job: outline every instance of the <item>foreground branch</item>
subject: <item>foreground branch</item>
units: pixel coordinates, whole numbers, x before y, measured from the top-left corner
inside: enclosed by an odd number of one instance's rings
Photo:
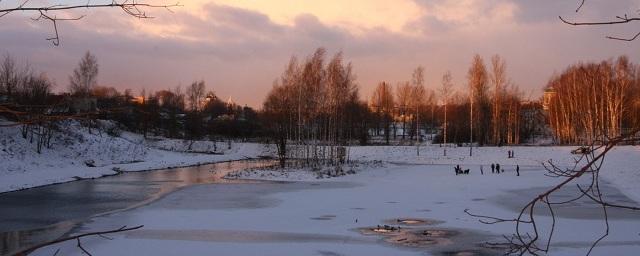
[[[163,8],[171,12],[172,12],[171,8],[181,6],[178,2],[170,5],[157,5],[145,3],[141,3],[136,0],[124,0],[120,2],[115,0],[108,4],[92,4],[88,3],[84,5],[55,5],[35,7],[29,7],[25,5],[31,0],[26,0],[21,4],[14,8],[0,9],[0,18],[17,11],[37,14],[37,16],[31,20],[38,21],[50,21],[53,26],[54,36],[46,39],[46,40],[50,41],[57,47],[60,43],[60,37],[58,32],[57,21],[76,21],[85,17],[85,15],[78,16],[73,18],[59,18],[56,14],[65,11],[79,9],[110,8],[120,8],[124,13],[133,17],[142,19],[153,18],[152,16],[149,16],[145,10],[147,8]]]
[[[633,22],[640,21],[640,17],[637,16],[633,17],[629,17],[628,14],[625,14],[621,16],[616,16],[614,20],[591,22],[579,22],[569,21],[561,16],[559,18],[563,23],[574,26],[601,26],[614,25],[627,24]],[[635,36],[627,38],[611,36],[606,36],[607,40],[608,39],[623,41],[633,41],[640,37],[640,31]],[[576,8],[576,12],[578,12],[582,9],[585,4],[586,0],[581,0],[577,9]],[[640,15],[640,9],[638,12]]]
[[[464,212],[473,217],[478,218],[479,222],[486,224],[494,224],[508,222],[515,223],[515,232],[510,236],[505,236],[506,243],[487,243],[488,246],[504,248],[507,255],[516,255],[548,253],[556,227],[556,218],[554,207],[566,204],[584,198],[600,206],[602,210],[605,229],[602,235],[592,243],[587,253],[588,256],[598,243],[610,235],[608,209],[612,208],[636,211],[640,211],[640,207],[608,203],[604,198],[600,186],[600,179],[599,174],[605,157],[608,152],[620,143],[632,143],[640,141],[636,136],[640,130],[636,128],[633,132],[610,139],[605,137],[591,145],[588,153],[576,160],[576,164],[573,168],[563,169],[550,161],[543,166],[550,173],[546,176],[562,178],[561,182],[530,200],[520,211],[516,218],[501,218],[471,213],[468,209]],[[557,202],[551,202],[550,197],[568,184],[590,173],[591,179],[588,185],[577,184],[579,193],[571,199]],[[544,229],[536,222],[537,217],[543,214],[537,212],[541,209],[547,210],[551,218],[550,228]],[[582,160],[587,162],[582,166],[577,166]],[[539,204],[543,204],[545,208],[535,208]],[[544,243],[539,240],[546,236]]]
[[[81,249],[86,255],[91,255],[81,244],[80,238],[92,236],[96,236],[105,237],[104,235],[129,231],[136,230],[141,228],[145,225],[141,225],[132,227],[123,226],[117,229],[110,230],[104,231],[93,232],[77,235],[59,239],[49,242],[36,245],[21,251],[15,254],[17,256],[27,255],[33,252],[38,249],[72,240],[77,240],[77,247]]]

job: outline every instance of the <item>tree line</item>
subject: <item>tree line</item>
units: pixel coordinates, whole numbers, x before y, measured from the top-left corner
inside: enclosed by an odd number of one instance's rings
[[[486,68],[483,59],[478,55],[474,56],[467,77],[468,83],[459,91],[455,91],[451,72],[443,74],[442,87],[437,91],[425,87],[425,69],[420,66],[414,69],[410,78],[393,86],[384,80],[378,84],[367,101],[361,99],[351,63],[345,63],[341,51],[328,60],[325,48],[320,48],[301,62],[296,56],[292,57],[281,76],[277,79],[264,102],[261,114],[266,135],[277,143],[282,162],[287,158],[303,159],[309,163],[340,162],[340,157],[348,157],[348,147],[345,156],[338,151],[343,147],[358,143],[362,145],[380,143],[418,144],[428,138],[437,143],[472,143],[482,145],[518,144],[534,135],[544,120],[541,116],[541,105],[524,103],[521,91],[507,78],[505,61],[498,55],[493,56],[490,69]],[[522,111],[529,111],[537,115],[525,115]]]
[[[21,125],[23,137],[35,143],[39,153],[44,145],[48,147],[53,133],[59,130],[60,121],[71,119],[78,120],[86,126],[90,132],[99,125],[97,120],[114,120],[119,125],[108,130],[116,136],[122,129],[140,133],[146,136],[159,136],[192,140],[201,139],[250,138],[259,137],[258,116],[257,111],[247,106],[242,106],[230,101],[225,102],[212,91],[207,89],[205,81],[195,81],[185,88],[179,86],[154,92],[143,90],[136,95],[129,89],[120,91],[112,87],[98,85],[99,66],[97,58],[87,51],[69,77],[68,88],[60,93],[53,93],[55,83],[42,72],[38,72],[28,64],[20,65],[12,55],[5,55],[0,62],[0,116],[16,123],[2,126]]]
[[[38,151],[49,143],[60,119],[78,119],[90,129],[97,127],[97,120],[115,120],[120,128],[143,134],[190,140],[236,138],[265,140],[277,144],[282,159],[293,158],[316,164],[344,162],[349,159],[348,145],[391,144],[418,145],[425,140],[443,144],[498,145],[514,145],[529,141],[536,136],[552,136],[558,144],[590,143],[605,136],[614,137],[640,124],[640,87],[638,67],[625,57],[594,63],[577,63],[551,78],[545,89],[544,97],[536,100],[523,100],[523,92],[508,78],[506,61],[499,55],[493,55],[487,64],[480,55],[473,56],[463,84],[455,86],[451,72],[443,74],[440,84],[427,86],[425,82],[426,70],[420,66],[415,68],[406,81],[393,83],[380,81],[370,96],[362,98],[352,64],[344,60],[342,52],[329,57],[325,48],[320,48],[304,59],[292,57],[266,97],[261,110],[223,101],[202,81],[195,81],[188,85],[154,91],[142,90],[135,95],[130,89],[120,91],[114,88],[98,85],[99,66],[97,58],[87,51],[69,77],[68,89],[61,93],[52,93],[55,84],[45,75],[26,64],[20,65],[11,55],[5,55],[0,64],[0,112],[5,119],[14,120],[22,127],[23,137],[37,144]]]
[[[447,71],[442,76],[442,81],[436,90],[424,89],[424,68],[419,67],[414,70],[411,81],[397,83],[395,89],[387,82],[379,82],[368,103],[374,118],[373,134],[383,136],[387,145],[391,138],[413,141],[414,136],[422,137],[416,132],[422,132],[436,135],[432,140],[437,143],[472,143],[482,145],[518,144],[534,135],[533,128],[522,124],[529,124],[530,115],[524,115],[525,110],[535,112],[541,107],[524,103],[521,91],[507,77],[505,61],[498,55],[492,56],[490,69],[488,69],[480,55],[474,55],[467,76],[467,83],[456,90],[451,72]]]
[[[632,127],[640,127],[640,82],[638,66],[630,62],[627,57],[621,56],[615,60],[607,60],[600,62],[579,63],[569,67],[561,73],[552,77],[546,88],[546,94],[549,111],[548,121],[557,142],[561,144],[590,144],[599,140],[607,140],[622,135]]]
[[[278,152],[282,166],[286,158],[304,159],[306,164],[316,165],[330,163],[343,163],[348,157],[345,146],[356,140],[366,145],[368,113],[366,103],[360,100],[358,86],[350,63],[344,63],[342,53],[338,53],[327,61],[326,50],[320,47],[311,56],[300,62],[296,56],[292,57],[280,78],[276,79],[263,104],[263,123],[268,135],[278,144]]]

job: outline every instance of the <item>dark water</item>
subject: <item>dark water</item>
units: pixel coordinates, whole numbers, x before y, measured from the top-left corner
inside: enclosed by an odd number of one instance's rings
[[[197,184],[226,183],[248,183],[248,181],[225,180],[221,178],[229,172],[257,167],[275,165],[274,161],[254,160],[238,161],[190,167],[144,172],[134,172],[116,176],[52,185],[14,192],[0,194],[0,255],[9,255],[33,245],[59,238],[71,231],[77,224],[92,217],[135,207],[149,203],[168,193],[185,186]]]

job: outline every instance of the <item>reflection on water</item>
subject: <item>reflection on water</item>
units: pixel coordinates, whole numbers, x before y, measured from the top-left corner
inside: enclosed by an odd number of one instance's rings
[[[2,209],[0,213],[0,254],[7,255],[36,244],[56,239],[71,231],[76,224],[93,216],[105,214],[146,204],[165,194],[185,186],[196,184],[227,183],[248,183],[241,180],[226,180],[222,178],[229,172],[251,168],[275,165],[274,161],[254,160],[246,160],[198,166],[143,172],[137,172],[91,180],[85,180],[36,188],[20,191],[0,194],[0,205]]]

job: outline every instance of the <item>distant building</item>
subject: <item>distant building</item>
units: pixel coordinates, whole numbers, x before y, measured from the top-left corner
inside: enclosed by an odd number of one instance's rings
[[[543,97],[543,109],[544,111],[548,111],[550,107],[550,105],[552,101],[555,97],[557,93],[554,87],[547,87],[549,88],[545,89]]]

